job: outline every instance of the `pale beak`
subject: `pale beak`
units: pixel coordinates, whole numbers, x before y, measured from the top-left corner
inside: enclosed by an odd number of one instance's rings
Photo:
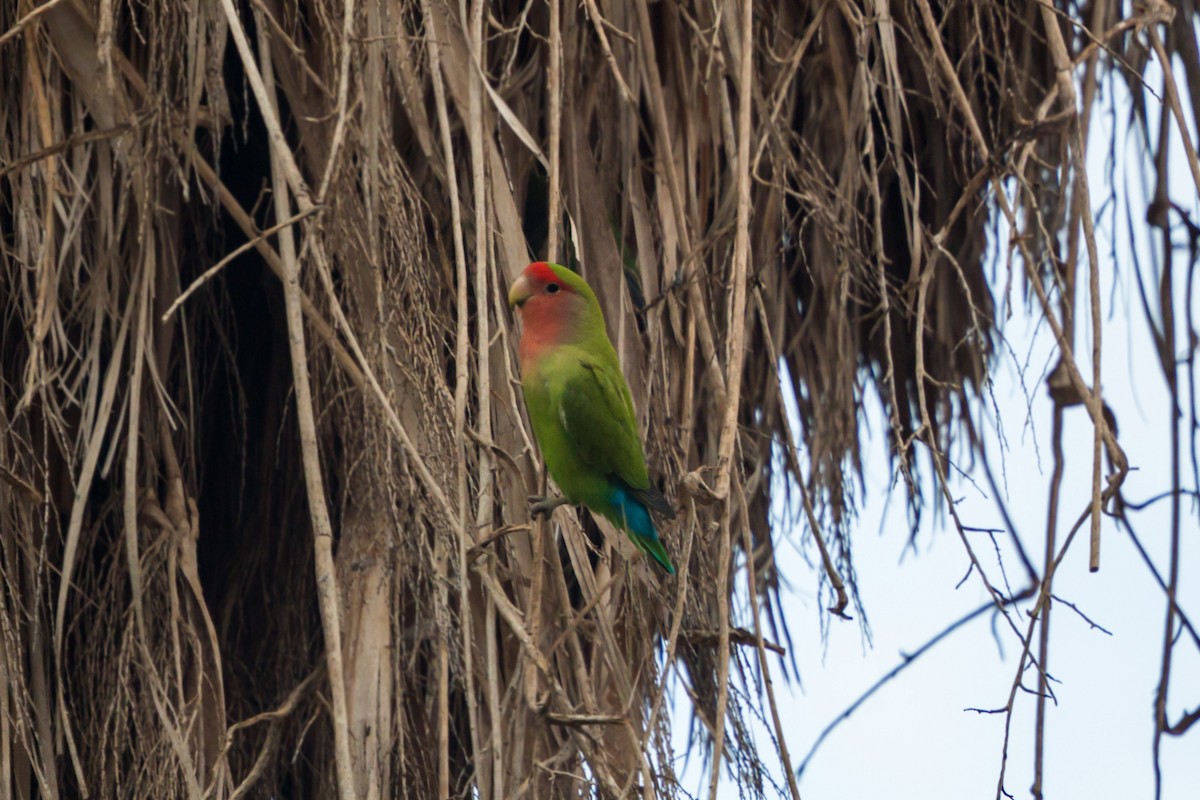
[[[534,293],[534,289],[531,283],[525,275],[521,275],[511,286],[508,295],[508,302],[511,308],[512,306],[520,307]]]

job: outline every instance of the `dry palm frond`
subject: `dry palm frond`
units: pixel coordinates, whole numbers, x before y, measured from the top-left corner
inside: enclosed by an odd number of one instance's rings
[[[0,6],[0,640],[0,796],[209,797],[677,796],[676,755],[663,688],[677,674],[695,712],[695,746],[729,768],[747,796],[796,792],[769,680],[767,650],[789,640],[773,553],[772,499],[796,496],[827,601],[840,616],[858,607],[851,543],[870,393],[882,398],[893,458],[915,512],[942,504],[952,454],[977,452],[972,401],[985,385],[999,327],[985,257],[990,208],[1006,216],[1028,287],[1051,317],[1064,354],[1062,382],[1096,421],[1096,511],[1101,442],[1124,470],[1111,426],[1073,360],[1075,267],[1084,251],[1097,263],[1079,171],[1098,71],[1145,69],[1147,47],[1182,58],[1181,90],[1200,93],[1191,5],[1168,27],[1157,2],[1122,23],[1112,5],[850,0],[758,4],[633,2],[459,4],[336,0],[128,4],[22,0]],[[684,511],[666,533],[680,576],[662,581],[584,511],[529,527],[525,500],[543,480],[515,382],[514,333],[503,290],[528,260],[551,257],[574,267],[597,289],[634,393],[657,479]],[[760,753],[752,718],[770,719],[779,754]],[[1078,98],[1071,83],[1070,58],[1088,66]],[[744,578],[749,613],[731,603]]]

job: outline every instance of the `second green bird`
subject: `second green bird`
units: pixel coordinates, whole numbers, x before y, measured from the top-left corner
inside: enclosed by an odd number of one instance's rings
[[[624,530],[635,544],[671,574],[676,571],[661,542],[649,511],[674,519],[675,511],[664,495],[651,484],[635,420],[631,396],[595,295],[584,279],[563,266],[538,262],[529,265],[509,290],[508,301],[518,309],[524,325],[519,350],[524,395],[529,416],[548,471],[564,495],[556,499],[534,498],[533,513],[548,513],[564,503],[583,504]]]

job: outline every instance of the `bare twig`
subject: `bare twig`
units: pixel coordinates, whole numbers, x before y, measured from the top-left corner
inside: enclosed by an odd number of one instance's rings
[[[311,517],[318,598],[325,641],[325,656],[331,696],[339,797],[343,800],[355,799],[354,769],[351,757],[341,632],[341,602],[333,553],[333,534],[321,470],[300,296],[300,270],[291,229],[283,226],[280,237],[280,253],[285,267],[284,290],[290,354],[307,498]],[[282,224],[290,219],[290,188],[286,180],[285,157],[278,151],[287,149],[281,134],[272,140],[271,161],[277,223]],[[273,116],[272,93],[266,89],[272,80],[268,47],[263,52],[264,81],[257,95],[265,117]],[[240,24],[230,0],[223,0],[229,21],[249,73],[252,59],[244,34],[239,38]]]
[[[766,655],[767,644],[764,639],[762,629],[762,617],[759,605],[759,588],[754,558],[747,558],[748,585],[747,592],[751,606],[751,612],[754,624],[754,638],[760,673],[765,687],[782,768],[792,800],[800,800],[796,777],[792,765],[785,734],[776,699],[768,661]],[[747,554],[753,553],[753,547],[747,500],[739,482],[736,486],[738,498],[739,520],[742,530],[743,546]]]
[[[732,464],[740,402],[746,321],[746,284],[749,258],[751,114],[753,75],[753,5],[751,0],[740,0],[740,51],[737,162],[737,206],[733,272],[733,294],[730,314],[726,388],[718,452],[715,495],[724,501],[721,525],[721,546],[717,578],[723,583],[728,579],[731,554],[731,530],[734,502],[730,490]],[[722,585],[719,596],[718,694],[715,719],[715,740],[709,786],[709,800],[716,800],[723,753],[726,705],[728,701],[729,639],[729,605],[727,592]]]
[[[772,390],[776,393],[781,410],[780,416],[785,439],[789,446],[783,448],[799,487],[802,503],[811,532],[817,544],[823,567],[837,598],[835,605],[829,609],[832,614],[847,620],[852,619],[846,612],[849,600],[845,585],[832,559],[813,506],[795,448],[790,445],[795,441],[783,399],[782,380],[778,366],[779,361],[775,345],[760,288],[756,286],[754,290],[755,300],[775,378],[772,382]]]
[[[1082,222],[1089,263],[1089,291],[1092,326],[1092,391],[1084,396],[1090,404],[1089,410],[1093,420],[1103,420],[1103,403],[1101,395],[1101,351],[1102,323],[1099,280],[1099,257],[1096,242],[1087,172],[1082,118],[1078,114],[1074,80],[1074,64],[1068,53],[1060,31],[1057,16],[1051,8],[1043,3],[1040,7],[1050,51],[1055,64],[1059,92],[1065,104],[1076,113],[1076,124],[1072,126],[1070,134],[1071,159],[1074,170],[1073,181],[1076,205]],[[1101,474],[1102,444],[1104,427],[1099,423],[1094,423],[1093,433],[1092,503],[1089,569],[1094,572],[1099,569],[1101,505],[1102,501]],[[1073,304],[1074,297],[1063,299]]]
[[[585,4],[594,29],[600,42],[606,62],[612,74],[620,89],[623,99],[630,104],[636,103],[636,97],[623,76],[611,48],[606,31],[606,24],[597,7],[595,0],[585,0]]]
[[[41,149],[35,152],[17,159],[0,168],[0,178],[21,170],[26,167],[66,151],[71,150],[83,144],[114,139],[134,130],[134,124],[120,124],[113,127],[74,134],[65,140]],[[45,8],[54,4],[52,1],[38,8]]]
[[[454,156],[441,62],[441,45],[437,37],[429,37],[430,70],[451,208],[451,231],[455,260],[456,330],[454,408],[454,425],[458,433],[456,466],[457,480],[457,520],[458,592],[464,678],[468,696],[467,709],[473,753],[482,752],[475,687],[473,626],[467,582],[467,543],[465,533],[468,524],[470,504],[468,485],[466,406],[469,388],[469,318],[467,268],[456,162]],[[439,785],[449,784],[449,654],[439,652]],[[439,590],[439,600],[447,616],[441,621],[449,626],[449,603],[444,583]],[[433,28],[430,0],[422,0],[422,10],[426,25]]]
[[[11,28],[0,35],[0,45],[15,37],[19,34],[28,26],[44,13],[51,10],[64,0],[46,0],[48,1],[35,7],[22,16]]]
[[[955,621],[911,653],[905,654],[900,662],[873,684],[848,707],[823,729],[797,768],[797,774],[802,775],[819,748],[833,731],[863,705],[868,699],[938,644],[959,629],[993,608],[993,604],[989,602],[984,604]],[[1017,603],[1033,595],[1034,587],[1028,587],[1006,602]]]
[[[338,157],[344,141],[347,118],[351,57],[351,37],[354,25],[355,0],[343,0],[343,18],[341,38],[339,49],[340,60],[334,130],[328,153],[324,174],[314,201],[318,207],[323,203],[338,163]]]
[[[314,206],[305,212],[301,212],[263,231],[232,251],[203,273],[178,296],[161,316],[161,322],[165,324],[170,321],[175,312],[188,298],[216,276],[222,269],[239,256],[258,245],[285,228],[293,226],[318,211],[320,207]]]

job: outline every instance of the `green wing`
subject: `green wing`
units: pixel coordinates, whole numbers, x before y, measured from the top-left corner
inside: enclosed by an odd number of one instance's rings
[[[623,376],[617,368],[586,355],[579,359],[579,366],[563,384],[559,408],[564,429],[579,458],[605,476],[616,475],[632,489],[642,490],[651,486],[642,448],[637,432],[631,396]]]
[[[604,477],[619,479],[642,504],[664,516],[673,519],[676,513],[669,501],[650,481],[643,450],[637,430],[632,400],[627,384],[617,365],[591,356],[585,353],[580,355],[576,367],[562,384],[559,402],[560,418],[566,437],[578,458]]]

